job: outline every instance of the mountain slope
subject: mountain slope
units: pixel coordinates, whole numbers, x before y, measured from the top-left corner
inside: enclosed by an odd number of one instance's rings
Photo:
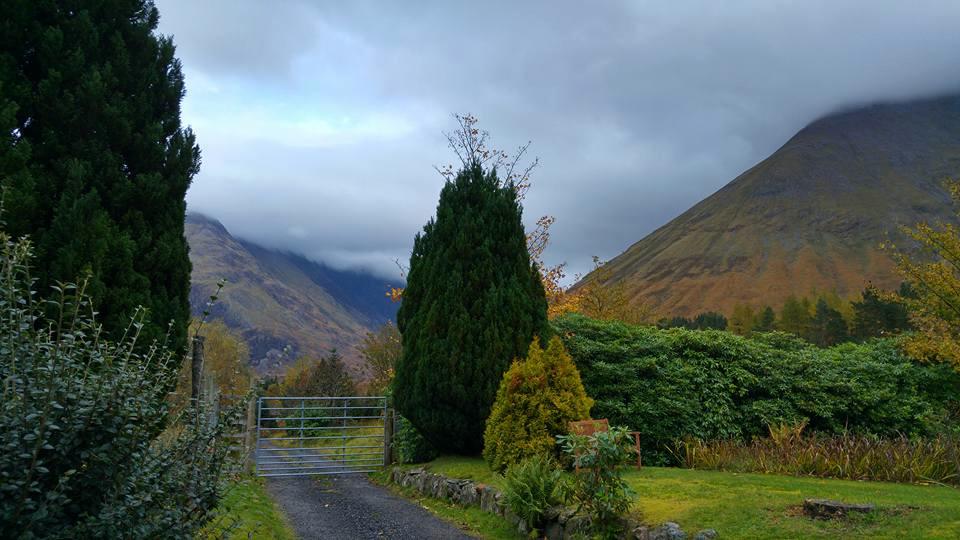
[[[250,346],[252,363],[261,373],[278,373],[289,363],[304,355],[318,357],[335,347],[340,351],[349,366],[357,367],[359,358],[355,347],[366,332],[394,318],[396,308],[385,295],[388,285],[384,280],[360,273],[335,270],[293,254],[275,251],[233,237],[219,222],[198,214],[189,214],[186,223],[186,236],[191,247],[192,276],[191,305],[195,315],[200,314],[220,278],[229,281],[211,311],[211,318],[220,319],[239,331]]]
[[[877,248],[886,238],[899,239],[898,225],[954,219],[949,197],[942,185],[943,179],[960,176],[960,96],[898,104],[877,105],[825,117],[804,128],[775,153],[675,219],[638,242],[608,263],[613,282],[624,282],[633,299],[649,301],[663,315],[689,315],[706,310],[729,312],[736,303],[780,305],[788,295],[833,290],[842,295],[857,294],[869,280],[880,287],[895,288],[900,281],[888,256]]]

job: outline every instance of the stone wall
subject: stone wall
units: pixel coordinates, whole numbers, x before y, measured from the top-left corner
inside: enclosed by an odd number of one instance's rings
[[[390,479],[394,484],[414,490],[425,496],[443,500],[465,507],[477,507],[486,512],[501,516],[516,527],[521,535],[529,534],[526,523],[507,508],[501,492],[491,486],[467,480],[448,478],[442,475],[431,473],[422,468],[404,469],[396,467],[391,470]],[[556,540],[587,536],[589,532],[589,520],[584,516],[575,514],[570,508],[556,507],[548,510],[546,514],[546,524],[542,532],[547,539]],[[622,528],[624,532],[620,538],[634,540],[685,540],[689,536],[675,523],[669,522],[657,527],[650,527],[625,520]],[[709,540],[717,538],[717,533],[710,528],[696,534],[692,540]]]

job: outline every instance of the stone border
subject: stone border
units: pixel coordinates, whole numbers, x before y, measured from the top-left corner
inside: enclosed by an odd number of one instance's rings
[[[507,508],[503,500],[503,494],[494,487],[464,479],[452,479],[439,474],[430,473],[421,467],[405,470],[399,467],[394,467],[389,474],[389,480],[396,485],[413,489],[425,496],[450,502],[465,507],[476,507],[488,513],[500,516],[516,527],[521,536],[529,533],[526,523]],[[564,507],[553,507],[546,512],[546,524],[543,531],[544,536],[550,540],[563,540],[575,538],[582,538],[589,535],[589,521],[585,516],[577,515],[571,509]],[[685,540],[688,536],[676,523],[668,522],[655,528],[625,520],[621,538],[625,540]],[[692,540],[711,540],[718,537],[714,529],[706,529],[696,534]]]

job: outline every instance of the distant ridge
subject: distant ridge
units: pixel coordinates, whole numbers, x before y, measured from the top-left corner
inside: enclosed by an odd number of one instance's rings
[[[900,281],[888,256],[877,248],[885,238],[900,239],[898,225],[955,220],[943,180],[960,176],[960,95],[905,103],[874,105],[827,116],[806,126],[772,155],[662,227],[640,240],[608,263],[613,281],[625,283],[632,299],[650,302],[662,315],[690,315],[710,309],[729,313],[736,303],[779,306],[789,294],[805,295],[814,290],[834,291],[844,297],[858,293],[868,281],[885,288],[895,288]]]
[[[394,319],[397,307],[385,295],[390,285],[387,281],[364,273],[335,270],[299,255],[272,250],[232,236],[220,222],[201,214],[189,213],[186,220],[186,235],[191,249],[192,275],[191,306],[195,315],[200,314],[219,280],[225,278],[229,282],[211,312],[211,318],[220,319],[243,335],[250,348],[252,364],[260,373],[280,373],[287,365],[301,356],[318,357],[337,347],[351,369],[358,370],[360,361],[356,347],[366,332]]]

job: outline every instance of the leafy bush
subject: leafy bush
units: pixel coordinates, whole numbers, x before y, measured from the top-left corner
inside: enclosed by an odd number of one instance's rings
[[[63,285],[56,287],[57,297],[51,302],[40,301],[30,289],[30,246],[25,242],[13,242],[0,232],[0,378],[3,382],[0,416],[0,530],[27,538],[190,538],[209,519],[220,498],[231,466],[225,429],[240,416],[237,407],[219,421],[207,422],[207,411],[194,408],[168,425],[168,391],[174,387],[179,358],[159,343],[148,347],[138,343],[144,312],[136,313],[125,337],[117,343],[104,339],[82,287]],[[55,314],[47,319],[45,309]]]
[[[566,316],[554,320],[555,330],[576,362],[588,394],[596,400],[592,415],[641,432],[645,463],[662,464],[674,461],[667,449],[684,437],[712,440],[732,439],[743,440],[766,435],[768,425],[807,423],[811,431],[835,435],[846,432],[884,436],[907,435],[931,435],[957,421],[950,411],[960,393],[960,376],[944,365],[919,365],[903,355],[893,340],[876,340],[821,349],[782,333],[760,334],[749,338],[718,331],[665,330],[590,320],[581,316]]]
[[[525,359],[515,361],[502,380],[485,430],[483,456],[494,471],[500,472],[527,457],[553,453],[556,448],[555,435],[566,434],[569,421],[588,419],[592,401],[585,392],[575,365],[558,337],[553,337],[544,351],[538,340],[534,340]]]
[[[397,461],[404,464],[429,462],[434,459],[439,455],[437,451],[417,430],[405,417],[397,415],[396,432],[394,436],[393,444],[396,454]]]
[[[563,504],[565,492],[564,475],[556,462],[547,455],[535,455],[508,467],[505,477],[504,500],[508,508],[525,522],[531,530],[542,527],[544,514],[548,508]]]
[[[620,475],[620,467],[635,459],[636,453],[630,435],[625,427],[614,427],[608,431],[596,433],[590,436],[571,434],[557,437],[564,453],[571,459],[578,470],[572,477],[570,496],[577,505],[578,511],[584,510],[589,517],[594,528],[606,537],[616,534],[616,522],[629,508],[633,498],[633,492]]]
[[[960,439],[942,436],[926,439],[901,436],[889,439],[848,434],[832,437],[820,435],[803,436],[799,429],[787,432],[781,428],[771,428],[771,437],[754,439],[750,444],[732,440],[706,442],[694,439],[683,440],[680,444],[684,466],[690,468],[745,472],[755,472],[848,479],[911,483],[933,482],[960,485]]]

